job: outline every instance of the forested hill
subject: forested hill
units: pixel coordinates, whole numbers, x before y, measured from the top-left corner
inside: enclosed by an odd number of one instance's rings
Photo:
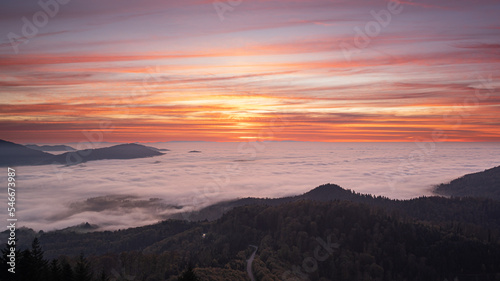
[[[357,193],[334,184],[324,184],[308,192],[298,196],[271,199],[265,198],[246,198],[214,204],[199,211],[195,212],[175,215],[175,219],[185,219],[193,221],[214,220],[219,218],[226,212],[236,207],[256,204],[260,205],[277,206],[285,203],[309,200],[322,202],[341,201],[347,201],[364,204],[375,207],[382,208],[388,212],[395,212],[402,216],[406,216],[415,219],[426,221],[440,222],[445,221],[458,221],[464,223],[481,224],[486,227],[500,227],[500,201],[480,198],[456,198],[432,197],[423,197],[407,200],[394,200],[383,197]]]
[[[406,221],[419,221],[438,225],[445,224],[460,225],[464,232],[481,229],[477,234],[483,239],[488,239],[488,230],[500,229],[500,201],[477,198],[460,198],[424,197],[408,200],[393,200],[382,197],[376,197],[355,193],[332,184],[327,184],[318,187],[300,196],[272,199],[249,198],[217,204],[194,214],[187,214],[187,219],[189,215],[203,217],[206,209],[213,213],[212,207],[217,210],[219,217],[211,222],[216,223],[226,213],[245,206],[260,206],[264,207],[288,205],[303,202],[318,202],[328,204],[336,204],[340,202],[350,202],[354,204],[360,204],[373,209],[378,210]],[[188,222],[184,220],[170,220],[159,224],[111,232],[110,231],[85,233],[99,228],[97,226],[86,224],[58,231],[45,233],[43,237],[47,238],[51,245],[48,250],[51,256],[63,253],[77,253],[81,251],[89,251],[88,243],[74,244],[67,245],[60,241],[69,241],[78,236],[73,234],[79,232],[84,233],[91,240],[101,241],[102,245],[88,253],[99,254],[107,252],[116,252],[141,249],[162,238],[166,235],[175,235],[197,225],[197,221]],[[24,241],[29,241],[35,236],[35,232],[28,230],[20,230],[19,237],[23,237]],[[0,235],[1,240],[7,237],[5,232]],[[147,240],[143,237],[146,232]]]
[[[479,197],[495,199],[496,200],[500,200],[500,166],[480,172],[466,175],[445,184],[441,184],[435,188],[435,192],[436,194],[459,197]]]
[[[42,280],[146,280],[150,281],[221,280],[247,281],[246,261],[254,249],[248,245],[255,245],[259,248],[252,267],[257,281],[296,281],[361,280],[365,281],[398,280],[418,281],[467,280],[500,281],[500,201],[482,198],[465,198],[423,197],[410,200],[395,200],[356,193],[333,184],[325,184],[299,196],[274,199],[248,198],[216,204],[197,213],[183,214],[184,219],[212,216],[213,220],[169,220],[153,225],[116,231],[81,233],[69,229],[46,233],[20,228],[15,235],[18,239],[17,268],[19,274],[13,279],[5,275],[9,251],[5,247],[0,258],[0,280]],[[90,224],[79,226],[89,231],[95,227]],[[2,242],[9,234],[6,230],[0,236]],[[30,246],[33,237],[38,237],[40,244],[36,241]]]
[[[173,219],[182,219],[195,221],[212,220],[218,219],[226,212],[235,207],[256,204],[262,204],[272,206],[279,205],[285,203],[303,200],[312,200],[326,202],[336,200],[347,200],[355,202],[373,203],[382,204],[383,202],[388,203],[392,201],[391,199],[380,197],[374,197],[371,195],[359,194],[331,183],[319,186],[308,192],[301,195],[278,198],[253,198],[251,197],[221,202],[214,204],[197,211],[189,213],[182,213],[172,216]]]
[[[453,221],[434,222],[417,220],[365,204],[341,200],[329,202],[302,200],[273,206],[263,205],[250,205],[235,208],[216,221],[200,222],[166,221],[155,225],[113,232],[98,232],[82,234],[67,232],[38,233],[41,246],[34,245],[32,249],[18,253],[18,280],[28,281],[35,280],[37,275],[45,276],[44,280],[66,280],[53,278],[61,275],[61,267],[70,276],[93,273],[94,278],[80,280],[106,280],[106,276],[122,280],[174,281],[178,280],[231,281],[247,280],[245,262],[253,250],[249,245],[259,246],[253,265],[253,271],[257,281],[289,281],[306,280],[317,281],[338,280],[342,281],[359,280],[373,281],[388,280],[440,281],[445,280],[500,280],[500,241],[499,228],[484,227],[479,220],[477,225]],[[177,279],[189,264],[193,265],[197,279]],[[33,277],[24,274],[34,268],[35,263],[38,274]],[[56,258],[51,263],[40,261],[43,257]],[[459,208],[454,211],[464,217],[463,210]],[[0,259],[3,274],[6,263]],[[418,208],[426,208],[426,205],[414,205]],[[87,258],[78,257],[82,252]],[[488,212],[488,216],[499,215]]]

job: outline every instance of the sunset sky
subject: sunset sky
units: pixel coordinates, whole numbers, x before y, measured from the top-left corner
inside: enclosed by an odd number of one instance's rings
[[[437,1],[422,0],[391,2],[380,0],[319,1],[245,0],[215,1],[125,0],[41,0],[50,3],[44,8],[35,1],[2,1],[0,5],[0,138],[21,143],[57,143],[85,141],[90,132],[100,133],[104,142],[146,142],[188,140],[223,141],[276,140],[319,141],[430,141],[437,134],[445,141],[500,141],[500,1],[449,0]]]

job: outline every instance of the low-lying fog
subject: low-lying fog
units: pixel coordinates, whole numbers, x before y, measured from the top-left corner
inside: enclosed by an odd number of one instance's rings
[[[63,228],[87,222],[98,225],[103,229],[120,229],[154,223],[167,217],[171,213],[199,208],[222,200],[245,197],[279,197],[304,193],[323,183],[332,183],[360,192],[400,199],[429,195],[433,185],[448,181],[467,173],[476,172],[499,165],[500,145],[493,143],[428,143],[418,145],[414,143],[301,143],[295,142],[241,143],[209,143],[197,142],[175,143],[148,144],[148,145],[168,149],[163,156],[131,160],[103,160],[84,163],[73,166],[52,165],[16,167],[17,173],[17,211],[18,225],[44,231]],[[0,196],[7,210],[6,177],[2,176],[2,185],[6,189]],[[193,150],[202,151],[198,153],[189,152]]]

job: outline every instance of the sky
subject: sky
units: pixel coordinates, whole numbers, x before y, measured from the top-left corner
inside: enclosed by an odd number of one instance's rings
[[[372,0],[327,1],[237,0],[217,1],[41,0],[37,1],[1,1],[0,9],[0,138],[21,143],[65,143],[89,140],[110,142],[221,141],[287,140],[336,142],[409,141],[500,141],[500,35],[500,2],[491,0],[394,1]]]

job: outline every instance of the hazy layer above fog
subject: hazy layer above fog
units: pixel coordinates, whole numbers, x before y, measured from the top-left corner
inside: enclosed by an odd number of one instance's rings
[[[173,212],[201,207],[222,200],[248,196],[259,197],[279,197],[304,193],[319,185],[330,182],[359,192],[401,199],[430,195],[430,188],[435,184],[446,182],[468,173],[479,171],[499,165],[500,145],[493,143],[427,143],[418,145],[414,143],[273,143],[201,143],[175,143],[147,144],[160,148],[171,149],[164,155],[152,158],[128,160],[103,160],[71,166],[27,166],[17,167],[17,213],[20,226],[46,230],[58,229],[86,222],[99,225],[105,229],[117,229],[154,223],[166,217]],[[6,194],[2,193],[0,197],[6,203]],[[5,177],[2,177],[2,185],[6,186]],[[193,150],[201,151],[201,153],[188,153]]]

